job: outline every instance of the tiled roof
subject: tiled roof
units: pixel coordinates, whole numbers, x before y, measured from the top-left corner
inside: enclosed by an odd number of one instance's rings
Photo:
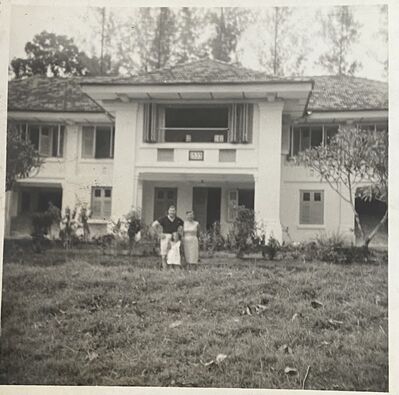
[[[273,82],[292,81],[309,81],[309,78],[304,77],[298,78],[299,77],[287,78],[271,76],[264,72],[253,70],[236,65],[208,58],[200,60],[154,71],[129,77],[103,77],[85,78],[82,82],[83,84],[116,85],[128,85],[132,84],[136,85],[149,84],[202,84],[225,83]]]
[[[252,70],[223,62],[207,59],[176,66],[145,74],[129,77],[99,77],[51,78],[37,76],[19,80],[13,80],[9,82],[8,100],[8,110],[12,111],[77,112],[103,112],[104,110],[82,91],[80,84],[120,85],[173,84],[239,83],[309,81],[314,81],[314,88],[311,94],[307,109],[313,111],[345,111],[368,110],[380,110],[388,108],[388,87],[386,83],[367,79],[347,76],[328,76],[276,78],[259,71]]]
[[[53,78],[38,76],[34,76],[29,78],[9,81],[8,90],[8,111],[31,111],[54,112],[103,112],[105,111],[81,90],[79,83],[79,78]]]
[[[315,111],[345,111],[368,110],[379,110],[388,109],[388,84],[384,82],[349,76],[318,76],[316,77],[311,77],[315,83],[308,105],[308,110]]]

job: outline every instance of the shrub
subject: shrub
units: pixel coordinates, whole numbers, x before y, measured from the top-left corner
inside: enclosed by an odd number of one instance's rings
[[[48,208],[45,212],[41,212],[33,213],[31,218],[33,231],[32,234],[33,247],[34,251],[40,253],[44,251],[43,249],[45,236],[49,234],[51,226],[59,222],[60,218],[60,210],[50,202]]]
[[[64,247],[69,248],[74,244],[80,241],[87,242],[90,234],[90,228],[88,223],[91,213],[89,209],[84,205],[77,204],[73,210],[68,207],[65,208],[64,214],[60,222],[60,233],[59,235]]]
[[[249,251],[253,246],[259,244],[259,240],[256,234],[257,229],[256,224],[254,210],[240,207],[237,212],[237,216],[233,224],[233,228],[230,233],[231,243],[235,248],[237,257],[242,257],[244,253]]]
[[[265,246],[264,239],[264,235],[262,238],[262,256],[265,257],[267,253],[270,260],[274,260],[274,259],[281,248],[281,246],[277,239],[275,239],[271,234],[268,240],[268,242]]]

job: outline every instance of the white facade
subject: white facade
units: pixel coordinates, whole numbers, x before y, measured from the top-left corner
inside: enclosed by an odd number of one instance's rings
[[[293,241],[308,240],[321,231],[341,232],[347,235],[348,239],[353,240],[354,217],[350,206],[342,201],[335,192],[304,168],[296,166],[290,158],[291,123],[302,116],[312,84],[293,84],[211,86],[146,87],[144,91],[135,87],[84,87],[85,91],[113,115],[114,121],[102,114],[87,120],[84,115],[60,114],[50,120],[43,113],[41,122],[57,122],[65,124],[63,157],[59,158],[48,158],[38,173],[27,179],[18,181],[14,190],[7,196],[6,236],[21,233],[17,226],[21,211],[22,191],[31,188],[62,188],[62,208],[73,207],[78,203],[93,204],[93,188],[112,188],[111,205],[111,216],[116,219],[126,214],[133,208],[140,208],[145,222],[149,224],[156,218],[157,203],[175,199],[178,215],[184,218],[186,211],[199,206],[204,220],[218,219],[223,233],[227,233],[232,224],[231,207],[239,203],[240,191],[248,198],[253,192],[253,204],[258,223],[262,224],[267,236],[272,235],[279,240]],[[153,143],[144,142],[143,135],[145,94],[150,95],[152,101],[174,106],[192,103],[209,106],[215,103],[229,105],[238,101],[244,101],[253,104],[252,137],[248,143],[157,142]],[[82,154],[83,132],[84,125],[108,125],[113,123],[115,129],[113,158],[104,159],[84,158]],[[318,203],[322,211],[320,224],[300,224],[300,198],[307,191],[316,191],[322,198]],[[105,231],[105,218],[90,219],[92,234]],[[30,122],[31,114],[9,113],[10,120]],[[190,152],[202,156],[202,160],[192,160]],[[228,150],[229,160],[221,160],[224,150]],[[387,113],[374,115],[375,119],[385,119]],[[201,206],[201,196],[207,196],[205,204]]]

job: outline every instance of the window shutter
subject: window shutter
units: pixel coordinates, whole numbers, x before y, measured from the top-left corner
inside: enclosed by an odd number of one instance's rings
[[[324,220],[324,196],[323,191],[300,191],[300,224],[306,224],[319,225],[323,224]]]
[[[144,106],[143,128],[144,130],[144,141],[151,143],[157,142],[158,132],[158,108],[157,104],[153,103],[145,103]]]
[[[312,195],[313,198],[310,219],[310,223],[315,224],[323,224],[323,210],[324,206],[323,197],[323,193],[321,192],[314,192]],[[318,195],[320,199],[316,200],[316,199],[316,195]]]
[[[233,222],[236,218],[237,214],[238,202],[238,190],[229,190],[227,198],[228,198],[227,215],[227,221],[229,222]]]
[[[237,143],[237,104],[232,104],[229,109],[228,120],[228,142],[233,143]]]
[[[93,158],[94,156],[94,127],[83,127],[82,130],[82,157],[85,158]]]
[[[235,143],[249,143],[252,138],[253,109],[253,105],[246,103],[241,103],[239,104],[232,104],[229,109],[228,124],[228,142]]]

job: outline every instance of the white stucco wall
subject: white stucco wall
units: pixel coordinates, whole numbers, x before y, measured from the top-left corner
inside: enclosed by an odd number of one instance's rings
[[[349,243],[354,241],[354,217],[352,209],[349,204],[342,200],[336,192],[332,190],[328,184],[320,181],[320,178],[314,175],[307,169],[295,165],[292,161],[288,161],[284,155],[282,158],[282,174],[281,197],[280,215],[283,231],[283,239],[288,242],[291,241],[301,241],[314,239],[318,234],[323,233],[331,234],[337,232],[343,235]],[[300,203],[300,190],[320,190],[324,191],[324,225],[304,225],[299,223]]]

